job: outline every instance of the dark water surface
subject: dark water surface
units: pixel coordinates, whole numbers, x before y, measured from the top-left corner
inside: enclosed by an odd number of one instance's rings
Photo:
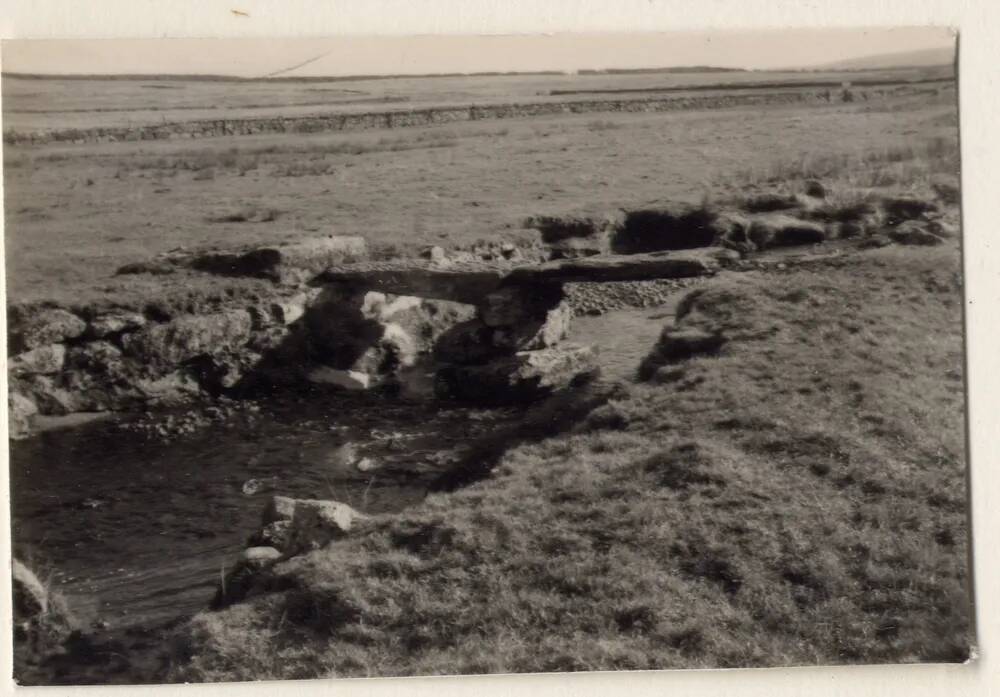
[[[204,609],[225,566],[231,565],[258,524],[262,510],[271,495],[341,500],[368,514],[399,510],[424,498],[429,483],[443,470],[453,449],[519,416],[520,410],[474,410],[439,404],[390,401],[370,395],[325,394],[261,404],[258,411],[237,413],[226,420],[165,442],[129,428],[129,419],[108,420],[47,432],[11,445],[11,488],[15,552],[25,556],[65,596],[75,616],[85,625],[99,618],[113,629],[167,622]],[[380,468],[362,473],[342,452],[345,442],[356,444],[359,457],[370,457]]]

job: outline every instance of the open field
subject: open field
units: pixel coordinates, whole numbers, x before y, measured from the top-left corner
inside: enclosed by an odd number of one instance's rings
[[[565,101],[573,96],[559,93],[600,93],[605,90],[642,92],[660,89],[716,89],[719,84],[782,87],[825,81],[835,88],[843,82],[918,81],[952,77],[947,67],[853,72],[741,72],[674,74],[661,73],[604,75],[519,75],[480,77],[402,77],[368,80],[258,80],[232,81],[168,79],[89,80],[85,79],[33,79],[7,75],[1,79],[4,98],[4,129],[29,130],[100,127],[198,119],[304,115],[320,112],[350,112],[435,106],[535,101]]]
[[[113,277],[118,266],[177,248],[231,247],[327,234],[361,234],[374,244],[461,246],[488,239],[525,239],[520,222],[529,215],[600,214],[614,209],[729,196],[734,185],[741,187],[787,163],[828,162],[843,155],[848,167],[873,154],[955,135],[954,91],[946,91],[872,103],[780,106],[645,114],[580,114],[358,133],[243,136],[186,141],[5,147],[8,283],[11,300],[73,299],[85,302],[98,297],[127,295],[142,279]],[[211,222],[251,208],[269,212],[251,222]]]

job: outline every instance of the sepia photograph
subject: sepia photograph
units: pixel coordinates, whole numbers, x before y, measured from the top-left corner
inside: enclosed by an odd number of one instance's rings
[[[707,31],[308,38],[16,39],[0,43],[11,566],[13,675],[19,685],[131,685],[304,679],[969,662],[977,653],[969,516],[957,32],[946,26]]]

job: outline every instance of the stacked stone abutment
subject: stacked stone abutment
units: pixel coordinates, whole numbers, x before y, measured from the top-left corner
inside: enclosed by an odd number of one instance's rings
[[[535,400],[587,378],[597,372],[596,356],[592,348],[566,342],[573,311],[565,297],[564,284],[577,281],[608,282],[665,278],[687,278],[713,274],[721,265],[739,255],[728,250],[715,248],[676,252],[663,252],[623,256],[613,255],[555,261],[503,270],[494,268],[442,269],[386,264],[362,265],[348,270],[332,269],[320,275],[315,281],[348,294],[366,290],[474,304],[476,315],[451,327],[437,338],[432,352],[435,364],[435,391],[437,396],[475,402],[505,403]]]
[[[50,415],[143,408],[153,403],[174,404],[203,397],[236,396],[303,380],[349,388],[398,387],[414,374],[426,377],[437,396],[477,402],[516,403],[541,398],[595,373],[596,360],[592,349],[566,342],[573,311],[565,297],[564,284],[580,280],[599,282],[693,277],[713,274],[732,252],[721,248],[562,260],[512,267],[486,263],[441,269],[412,260],[393,263],[343,263],[311,277],[304,287],[283,282],[301,277],[290,265],[301,250],[296,247],[262,269],[239,256],[225,257],[234,271],[276,279],[273,297],[249,299],[245,303],[161,316],[149,310],[36,307],[14,307],[9,314],[10,429],[15,437],[29,434],[36,414]],[[326,260],[326,247],[314,258]]]

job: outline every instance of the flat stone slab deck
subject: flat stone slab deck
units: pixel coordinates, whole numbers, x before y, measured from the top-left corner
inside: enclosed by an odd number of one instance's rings
[[[518,266],[504,266],[486,263],[468,263],[436,268],[432,263],[398,262],[362,263],[325,270],[313,280],[314,285],[339,284],[399,295],[409,295],[478,305],[486,295],[502,287],[547,285],[575,282],[613,282],[695,277],[715,274],[725,263],[738,260],[739,255],[731,250],[714,247],[689,250],[626,255],[604,255]]]

